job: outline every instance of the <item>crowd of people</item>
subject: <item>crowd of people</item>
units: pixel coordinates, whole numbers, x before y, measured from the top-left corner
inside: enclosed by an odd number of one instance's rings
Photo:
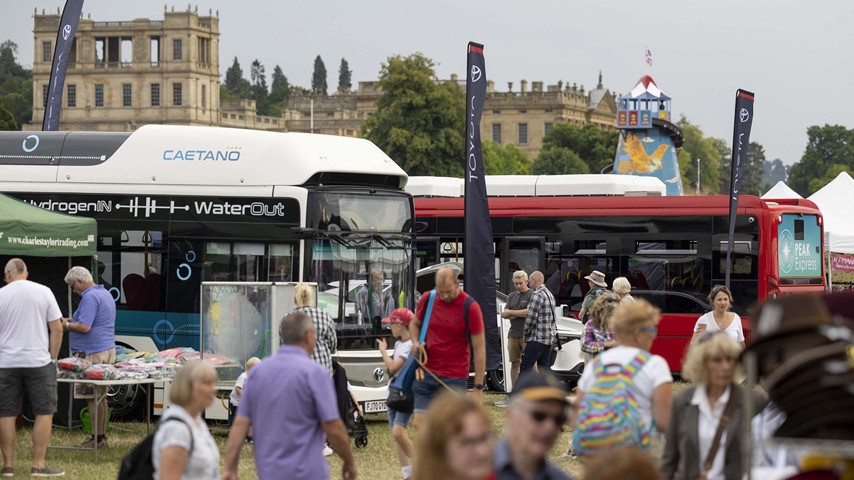
[[[629,281],[617,277],[611,290],[598,270],[585,277],[592,286],[582,304],[584,371],[573,393],[549,372],[557,345],[555,301],[540,272],[514,272],[514,291],[501,317],[510,321],[508,340],[514,389],[497,405],[505,408],[503,432],[498,432],[483,405],[485,365],[484,315],[476,301],[461,290],[456,271],[446,267],[437,271],[434,292],[420,296],[415,312],[399,307],[382,319],[395,341],[391,354],[385,338],[376,342],[391,381],[414,370],[410,406],[388,409],[388,425],[403,480],[543,480],[572,478],[548,459],[557,446],[583,463],[585,479],[740,479],[750,468],[793,466],[803,452],[767,448],[763,440],[780,431],[804,432],[808,427],[839,436],[850,430],[803,419],[792,407],[791,393],[799,388],[798,379],[809,381],[800,369],[817,358],[837,360],[854,352],[850,324],[841,324],[819,297],[771,299],[755,312],[754,335],[747,347],[740,317],[729,310],[734,300],[730,289],[716,285],[708,295],[712,310],[697,319],[681,375],[690,385],[675,392],[668,362],[650,351],[658,333],[660,312],[646,301],[632,298]],[[341,457],[341,478],[354,480],[359,474],[333,380],[336,339],[333,318],[314,306],[313,289],[300,283],[295,290],[295,309],[278,324],[280,350],[266,359],[249,358],[229,400],[233,417],[221,470],[220,451],[202,415],[216,399],[217,371],[211,364],[190,360],[179,369],[169,391],[171,405],[161,418],[152,442],[151,459],[155,479],[235,479],[243,446],[251,442],[258,478],[324,479],[331,475],[326,449]],[[15,424],[25,390],[34,413],[32,476],[61,476],[65,472],[46,466],[45,455],[57,401],[55,366],[64,332],[68,332],[71,355],[106,364],[115,358],[115,301],[84,267],[71,267],[64,280],[81,301],[71,318],[64,318],[50,289],[29,280],[25,262],[13,258],[4,267],[6,286],[0,289],[0,445],[4,459],[3,477],[13,476]],[[741,362],[747,350],[756,356],[764,390],[746,384]],[[106,418],[99,415],[82,446],[107,448]],[[73,394],[88,401],[90,409],[105,398],[103,390],[77,388]],[[747,422],[753,422],[755,453],[750,459],[741,431]],[[823,385],[837,385],[834,375],[850,375],[851,370],[838,365],[819,378]],[[557,445],[564,431],[572,432],[570,445]],[[381,304],[381,296],[367,295],[365,304]],[[466,392],[472,365],[474,372],[472,393]],[[382,276],[376,276],[372,290],[380,291]]]

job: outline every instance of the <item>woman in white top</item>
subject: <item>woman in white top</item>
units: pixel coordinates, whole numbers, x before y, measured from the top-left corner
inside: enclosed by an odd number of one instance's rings
[[[741,433],[746,419],[743,406],[744,390],[735,380],[738,368],[737,359],[743,347],[728,335],[718,331],[703,334],[697,344],[688,351],[682,372],[683,376],[695,384],[691,387],[682,390],[674,396],[672,412],[661,463],[661,473],[665,480],[677,479],[740,480],[748,465],[742,465],[743,445]],[[734,402],[728,416],[730,420],[724,429],[713,458],[707,463],[720,422],[730,401]],[[750,394],[754,412],[759,406],[761,399],[758,393],[751,389]]]
[[[205,422],[201,417],[201,413],[213,403],[216,391],[217,373],[212,365],[197,361],[191,361],[180,367],[170,387],[170,399],[172,405],[161,418],[153,443],[152,452],[155,480],[216,480],[220,479],[219,462],[220,456],[218,448]]]
[[[726,287],[722,285],[718,285],[713,288],[708,297],[709,302],[713,306],[713,310],[698,318],[694,328],[694,333],[691,342],[692,346],[704,332],[715,332],[720,331],[724,332],[737,342],[744,346],[745,340],[741,320],[738,314],[728,311],[733,301],[733,297],[731,291]]]
[[[642,350],[648,352],[657,335],[657,325],[660,320],[660,311],[643,300],[638,300],[631,303],[622,304],[614,311],[611,321],[618,345],[599,354],[596,359],[605,364],[619,364],[625,366],[631,363]],[[653,427],[662,432],[666,431],[669,420],[672,396],[672,376],[666,360],[657,355],[651,355],[633,377],[632,385],[640,414],[646,427]],[[586,392],[592,387],[596,379],[593,368],[585,368],[578,385],[575,405],[581,405]]]

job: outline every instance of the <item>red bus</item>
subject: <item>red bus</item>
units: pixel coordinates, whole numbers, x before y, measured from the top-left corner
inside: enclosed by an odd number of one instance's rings
[[[662,319],[653,352],[666,358],[673,372],[681,372],[682,358],[698,317],[710,309],[706,297],[713,285],[724,284],[728,226],[728,196],[679,197],[614,195],[610,196],[537,196],[489,197],[494,237],[497,288],[504,293],[512,291],[512,272],[518,269],[542,271],[556,300],[576,313],[589,286],[582,278],[594,269],[603,272],[609,285],[619,276],[625,276],[633,286],[632,296],[644,298],[661,309]],[[732,259],[731,286],[734,298],[733,310],[742,315],[746,336],[751,331],[746,313],[749,306],[767,297],[784,294],[824,292],[822,215],[810,200],[766,200],[744,194],[739,198]],[[463,198],[417,197],[415,201],[416,220],[420,223],[417,244],[418,268],[448,260],[462,261]]]

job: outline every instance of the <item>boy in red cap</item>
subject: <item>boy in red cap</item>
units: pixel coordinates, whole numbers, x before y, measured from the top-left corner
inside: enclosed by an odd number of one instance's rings
[[[412,344],[409,325],[413,317],[413,312],[405,308],[397,308],[386,318],[382,319],[382,323],[390,325],[392,336],[399,339],[395,344],[393,354],[389,355],[387,350],[388,346],[386,340],[382,338],[377,340],[378,348],[383,358],[387,370],[391,378],[388,383],[391,384],[394,378],[404,365],[411,352]],[[414,447],[406,429],[413,411],[403,412],[388,408],[389,427],[396,444],[396,452],[400,462],[402,475],[404,480],[412,478],[412,459],[415,454]]]

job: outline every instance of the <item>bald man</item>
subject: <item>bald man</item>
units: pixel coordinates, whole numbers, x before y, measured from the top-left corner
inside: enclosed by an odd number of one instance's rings
[[[530,285],[534,292],[529,303],[528,314],[525,321],[524,334],[527,342],[522,358],[520,368],[520,377],[526,372],[532,370],[534,364],[538,365],[539,371],[544,372],[550,371],[550,359],[551,349],[557,343],[556,334],[555,301],[552,294],[544,285],[544,276],[540,271],[535,271],[530,276]]]
[[[414,388],[414,425],[418,427],[433,397],[446,388],[438,380],[452,389],[464,391],[469,377],[470,339],[474,354],[475,377],[473,395],[482,400],[483,383],[485,371],[485,345],[483,316],[479,304],[472,298],[460,289],[456,271],[450,268],[442,268],[436,274],[436,295],[429,320],[424,348],[427,354],[426,373],[421,368],[417,373]],[[413,343],[412,353],[420,351],[421,346],[418,342],[430,295],[424,294],[420,299],[416,310],[416,314],[410,324],[410,331]]]

